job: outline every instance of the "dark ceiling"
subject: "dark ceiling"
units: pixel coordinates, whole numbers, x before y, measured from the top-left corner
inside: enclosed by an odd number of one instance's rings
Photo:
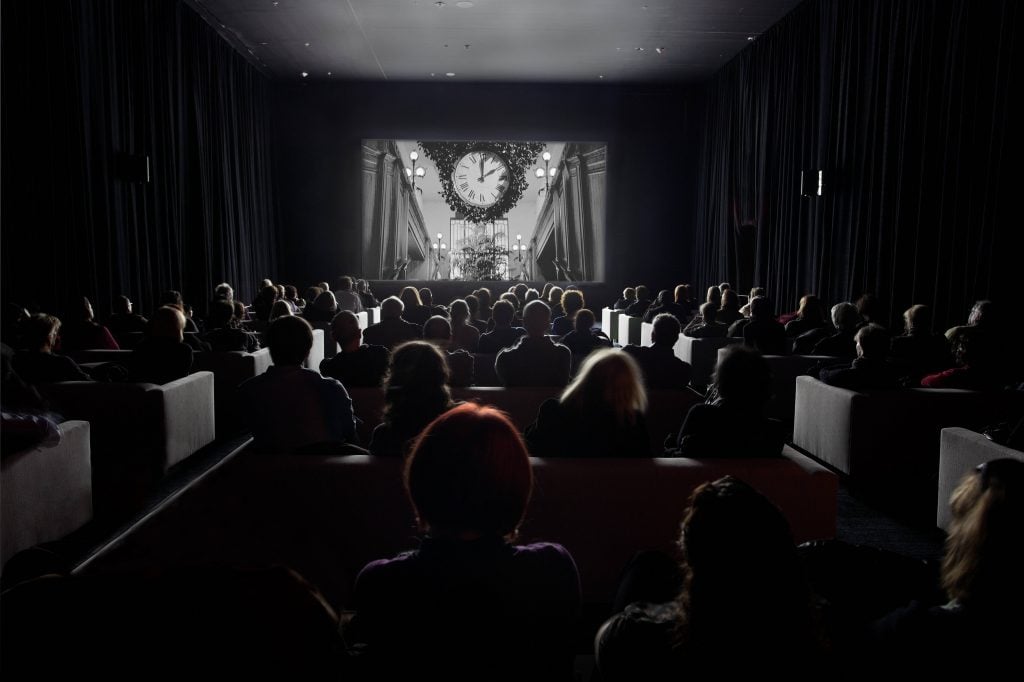
[[[643,82],[700,80],[709,76],[798,4],[800,0],[396,0],[187,0],[243,54],[274,78],[421,81],[452,79],[463,81],[586,82]]]

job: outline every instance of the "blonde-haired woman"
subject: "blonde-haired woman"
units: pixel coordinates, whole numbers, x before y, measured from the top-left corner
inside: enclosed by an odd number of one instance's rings
[[[540,407],[536,421],[526,429],[525,436],[532,455],[540,457],[648,457],[652,453],[644,415],[647,408],[647,398],[640,368],[632,357],[617,349],[603,349],[591,353],[582,364],[574,380],[565,388],[560,397],[547,400]]]

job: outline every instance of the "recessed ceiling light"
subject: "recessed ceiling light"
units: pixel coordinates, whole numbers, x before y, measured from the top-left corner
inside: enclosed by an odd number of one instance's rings
[[[457,7],[462,8],[471,8],[474,6],[474,2],[467,0],[463,0],[456,3]]]
[[[301,76],[304,78],[308,77],[308,72],[304,71],[302,73],[301,71]]]
[[[456,74],[453,72],[447,72],[445,75],[448,77],[454,77]]]

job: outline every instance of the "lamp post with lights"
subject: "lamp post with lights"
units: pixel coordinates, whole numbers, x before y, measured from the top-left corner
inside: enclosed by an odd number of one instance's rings
[[[431,242],[431,250],[434,252],[436,260],[436,266],[433,279],[437,280],[441,279],[441,266],[442,262],[445,258],[445,251],[448,249],[447,244],[442,241],[443,236],[442,233],[437,233],[437,242]]]
[[[520,272],[517,278],[524,281],[528,281],[527,267],[529,264],[529,256],[527,256],[525,261],[526,265],[524,265],[524,252],[529,252],[529,247],[522,243],[522,234],[517,234],[516,239],[516,243],[510,248],[518,253],[516,259],[519,264]]]
[[[422,189],[417,187],[416,186],[416,178],[424,178],[426,170],[421,166],[415,166],[420,154],[414,150],[410,152],[409,157],[412,162],[413,168],[405,167],[405,172],[408,178],[410,179],[413,190],[418,191],[422,194]]]
[[[538,190],[538,194],[542,193],[550,189],[550,179],[556,175],[557,171],[557,167],[550,167],[551,154],[546,151],[541,155],[545,165],[543,169],[538,167],[535,171],[535,177],[545,179],[545,187]]]

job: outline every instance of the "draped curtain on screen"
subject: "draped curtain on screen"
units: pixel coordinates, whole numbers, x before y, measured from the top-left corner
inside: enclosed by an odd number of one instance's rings
[[[727,280],[743,289],[763,284],[782,311],[794,309],[801,294],[814,292],[830,303],[854,299],[863,292],[876,292],[893,322],[912,302],[933,305],[937,326],[963,321],[975,298],[1007,296],[1018,287],[1009,280],[1011,265],[1020,262],[1019,185],[1022,65],[1021,19],[1024,9],[1016,2],[925,2],[894,0],[807,1],[716,74],[706,91],[706,126],[699,172],[694,260],[695,280],[705,286]],[[800,196],[800,171],[825,170],[824,197],[807,199]]]
[[[268,82],[184,3],[163,0],[31,1],[2,2],[3,300],[37,303],[47,310],[61,310],[73,295],[89,294],[101,314],[113,296],[124,293],[145,311],[151,310],[161,290],[178,289],[201,311],[215,283],[227,279],[249,298],[260,278],[274,275],[275,239],[270,168]],[[148,155],[152,182],[137,182]]]

